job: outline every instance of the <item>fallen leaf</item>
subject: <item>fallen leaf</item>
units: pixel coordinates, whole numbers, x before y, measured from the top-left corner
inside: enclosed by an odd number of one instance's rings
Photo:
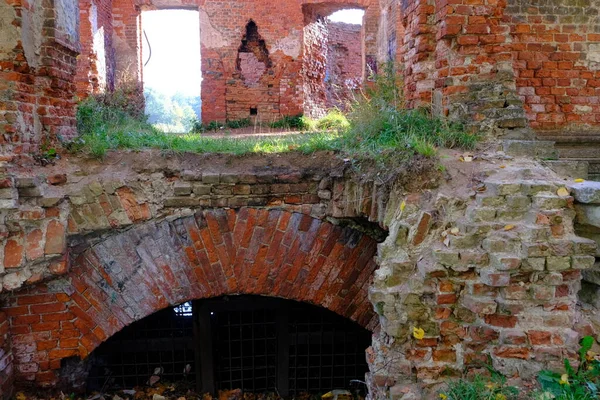
[[[473,157],[471,156],[465,156],[464,158],[464,162],[471,162],[473,161]]]
[[[580,183],[585,182],[585,180],[581,178],[578,178],[574,180],[576,183]]]
[[[501,165],[500,164],[499,168],[503,169],[507,167],[505,165]]]
[[[23,392],[19,392],[15,395],[15,399],[18,400],[26,400],[26,397],[24,393]]]
[[[423,339],[425,335],[425,331],[421,328],[414,327],[413,330],[413,337],[419,340]]]
[[[406,206],[406,202],[403,200],[400,206],[400,210],[402,211],[404,210]]]
[[[564,187],[562,187],[557,190],[557,195],[562,197],[567,196],[569,196],[569,190]]]
[[[509,231],[514,229],[515,227],[514,225],[508,224],[509,225],[505,225],[504,228],[505,231]]]
[[[450,233],[454,235],[457,235],[459,232],[459,228],[455,227],[451,229]]]

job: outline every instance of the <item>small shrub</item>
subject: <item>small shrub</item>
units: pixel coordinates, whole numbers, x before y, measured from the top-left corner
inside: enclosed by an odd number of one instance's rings
[[[597,399],[600,395],[599,387],[600,385],[600,362],[597,355],[591,351],[592,346],[594,342],[594,338],[590,336],[585,336],[581,341],[581,346],[579,352],[579,364],[577,369],[573,368],[568,359],[564,360],[565,371],[560,373],[544,370],[539,373],[538,378],[542,391],[534,393],[534,399],[539,400],[545,399],[568,400],[586,400]]]
[[[293,129],[304,130],[310,130],[314,127],[314,123],[310,119],[306,117],[301,114],[294,116],[285,116],[279,120],[271,123],[270,126],[273,128]]]
[[[448,389],[440,394],[439,398],[443,400],[507,400],[516,399],[519,392],[517,388],[507,385],[505,377],[497,373],[493,373],[491,378],[485,378],[479,375],[475,376],[472,380],[468,380],[462,379],[449,382]]]
[[[233,129],[237,129],[246,127],[251,126],[252,123],[250,118],[246,118],[244,119],[234,120],[230,121],[228,120],[225,125],[229,128]]]
[[[435,156],[437,147],[454,148],[472,148],[477,141],[477,137],[464,131],[461,125],[451,123],[443,119],[434,116],[426,109],[406,109],[402,89],[402,84],[399,75],[394,69],[392,64],[388,64],[381,75],[377,76],[372,86],[350,106],[350,111],[348,115],[350,126],[343,140],[349,149],[384,163],[403,158],[408,159],[413,155],[418,154],[428,157]]]
[[[350,124],[348,120],[344,114],[340,110],[334,109],[326,114],[325,116],[317,120],[314,125],[316,129],[323,130],[345,130],[349,128]]]

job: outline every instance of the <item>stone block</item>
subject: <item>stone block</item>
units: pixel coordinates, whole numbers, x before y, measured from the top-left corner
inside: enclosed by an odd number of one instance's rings
[[[476,199],[477,205],[481,207],[500,207],[506,205],[506,199],[504,196],[490,195],[477,194]]]
[[[193,193],[196,195],[210,195],[212,186],[203,184],[193,184],[192,189],[193,187]]]
[[[460,299],[460,304],[467,309],[472,312],[476,314],[495,314],[497,307],[497,303],[492,299],[484,297],[477,297],[469,295],[463,295]]]
[[[551,256],[546,258],[546,266],[547,270],[552,271],[562,271],[567,270],[571,268],[571,257],[565,256]]]
[[[589,269],[593,267],[595,263],[595,259],[596,260],[594,256],[573,256],[572,258],[571,256],[572,268],[575,269]]]
[[[174,186],[174,195],[177,196],[183,196],[190,195],[192,192],[192,187],[190,183],[186,182],[176,182]]]
[[[521,259],[513,256],[509,254],[497,253],[490,254],[491,266],[501,271],[505,271],[518,269],[521,265]]]
[[[570,186],[573,196],[577,202],[587,204],[600,204],[600,182],[594,181],[584,181],[586,182],[576,183]]]
[[[542,163],[547,166],[551,169],[556,173],[561,176],[573,178],[580,178],[587,179],[588,175],[589,163],[586,161],[560,160],[547,160]]]
[[[534,205],[540,209],[545,210],[552,210],[564,208],[567,206],[567,200],[568,196],[566,197],[562,197],[549,194],[539,193],[533,196],[533,201]]]
[[[511,196],[507,196],[506,199],[508,207],[508,208],[516,211],[520,211],[528,209],[530,207],[531,203],[530,197],[526,196],[518,195],[513,195]]]
[[[471,207],[467,212],[467,216],[474,222],[487,222],[492,221],[496,218],[496,214],[497,210],[493,208],[486,207],[488,208]]]
[[[220,176],[220,183],[230,184],[234,184],[240,182],[240,178],[238,174],[226,173],[221,173]]]
[[[525,140],[505,140],[503,143],[503,151],[507,154],[512,156],[523,157],[551,158],[554,159],[558,158],[558,154],[553,141]]]
[[[202,175],[202,182],[205,184],[218,184],[220,181],[220,175],[219,173],[209,172],[204,172]]]
[[[502,287],[510,285],[510,274],[507,272],[499,272],[493,269],[486,268],[480,271],[481,282],[489,286],[496,287]]]
[[[434,250],[433,253],[435,259],[439,263],[446,266],[450,266],[459,265],[460,261],[459,251],[441,250]]]
[[[202,171],[186,170],[182,172],[181,177],[184,181],[201,181],[202,179]]]
[[[543,271],[545,270],[546,258],[544,257],[529,257],[525,259],[524,259],[522,263],[522,269],[525,271]]]
[[[577,223],[584,225],[589,225],[600,229],[600,206],[596,205],[590,205],[576,204],[575,207],[577,215]]]

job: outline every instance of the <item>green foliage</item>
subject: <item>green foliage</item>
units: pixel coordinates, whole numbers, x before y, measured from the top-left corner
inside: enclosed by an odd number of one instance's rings
[[[591,350],[594,340],[592,336],[587,336],[581,339],[579,354],[579,363],[576,369],[572,367],[568,359],[564,360],[565,371],[563,374],[545,370],[541,371],[538,376],[538,381],[541,385],[542,391],[534,394],[534,399],[552,398],[558,400],[580,400],[597,399],[600,395],[599,389],[600,381],[600,362],[595,354]]]
[[[338,109],[335,109],[330,111],[323,117],[315,121],[314,125],[316,129],[323,130],[334,130],[332,129],[341,130],[345,130],[349,128],[350,124],[348,120],[344,114]]]
[[[145,87],[144,94],[146,105],[145,110],[148,117],[147,121],[151,124],[165,132],[185,133],[190,131],[198,117],[200,108],[200,100],[199,96],[189,96],[179,93],[169,96],[150,87]]]
[[[198,119],[194,119],[191,123],[191,128],[190,132],[195,133],[211,132],[212,131],[216,132],[225,128],[236,129],[244,128],[252,125],[252,122],[250,118],[244,118],[246,119],[234,120],[229,120],[223,123],[216,121],[211,121],[210,123],[204,124],[200,121]]]
[[[311,130],[314,126],[313,121],[306,117],[301,114],[294,116],[285,116],[281,119],[270,124],[272,128],[294,129],[303,130]]]
[[[352,105],[348,117],[350,124],[344,139],[349,149],[356,153],[361,154],[385,163],[389,162],[393,158],[410,158],[416,154],[428,157],[435,156],[437,147],[454,148],[473,148],[478,137],[464,132],[461,126],[431,115],[427,109],[406,109],[398,75],[390,64],[384,68],[384,73],[376,78],[372,87]]]
[[[287,116],[271,124],[273,128],[295,129],[314,132],[306,135],[287,135],[276,137],[232,138],[219,138],[201,137],[202,132],[242,128],[252,125],[250,119],[202,124],[195,116],[188,119],[191,134],[169,134],[156,128],[166,122],[157,120],[148,120],[139,114],[138,108],[132,106],[125,100],[130,93],[117,93],[89,98],[80,104],[77,113],[78,128],[81,136],[67,146],[72,151],[83,151],[100,158],[109,150],[154,148],[177,151],[241,154],[255,152],[284,152],[294,150],[305,152],[324,150],[338,151],[355,160],[374,160],[387,170],[394,171],[394,165],[401,166],[416,156],[435,157],[437,147],[454,147],[473,148],[478,137],[466,133],[458,126],[432,116],[424,109],[409,110],[405,108],[398,75],[390,63],[381,75],[376,77],[373,86],[358,100],[353,104],[348,116],[336,109],[316,121],[300,115]],[[147,97],[147,101],[159,103],[155,98]]]
[[[496,372],[491,378],[487,378],[477,375],[471,380],[461,379],[449,382],[448,389],[439,395],[440,399],[445,400],[505,400],[516,399],[519,392],[517,388],[506,385],[506,378]]]

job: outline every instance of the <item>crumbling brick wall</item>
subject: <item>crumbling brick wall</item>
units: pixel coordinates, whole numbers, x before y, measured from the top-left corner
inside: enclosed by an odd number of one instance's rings
[[[78,19],[70,21],[67,15],[74,12],[77,16],[77,1],[66,0],[56,3],[54,8],[48,3],[23,0],[16,4],[2,0],[0,4],[0,38],[0,108],[2,112],[0,116],[0,155],[12,156],[18,154],[37,152],[43,144],[54,147],[59,138],[68,139],[75,136],[74,103],[74,87],[72,77],[75,73],[75,58],[79,48],[77,26]]]
[[[518,0],[509,0],[504,14],[513,40],[512,47],[516,80],[519,94],[523,101],[527,118],[532,128],[542,130],[560,130],[565,128],[573,130],[586,130],[600,125],[600,106],[598,102],[600,91],[600,29],[598,25],[598,14],[600,10],[600,2],[594,0],[550,2],[534,4],[530,1]]]
[[[327,23],[325,18],[321,17],[306,24],[303,32],[304,40],[303,69],[302,67],[303,91],[306,96],[304,104],[304,114],[311,117],[316,118],[322,117],[325,113],[327,108],[327,88],[325,83],[326,77],[328,56],[327,35],[328,37]]]
[[[113,19],[112,0],[80,0],[80,38],[81,48],[80,55],[77,60],[77,73],[76,80],[78,97],[83,98],[92,93],[98,93],[114,90],[114,76],[115,72],[113,42]]]
[[[362,26],[357,24],[336,23],[328,22],[327,27],[328,32],[327,41],[327,74],[326,78],[327,96],[327,108],[337,107],[342,109],[352,100],[354,91],[358,90],[362,87],[364,59],[363,56],[363,38],[364,32]]]

